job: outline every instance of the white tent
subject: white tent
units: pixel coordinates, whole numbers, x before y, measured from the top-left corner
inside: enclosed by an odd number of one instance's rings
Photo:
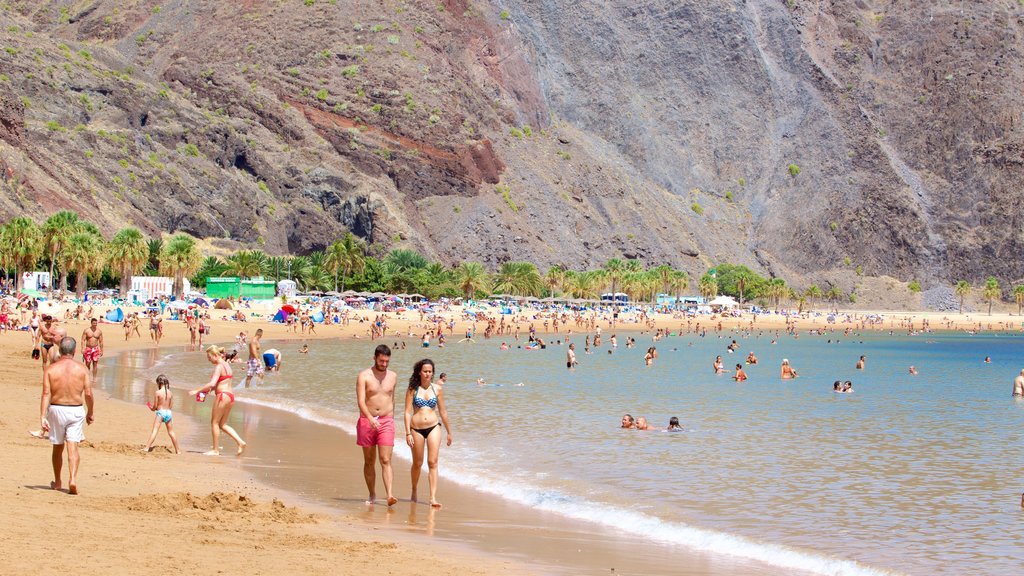
[[[734,298],[727,296],[722,295],[717,297],[708,303],[708,305],[713,307],[734,308],[738,306],[738,302]]]
[[[290,297],[295,296],[297,290],[297,286],[295,282],[291,280],[285,279],[277,282],[277,287],[278,295],[284,295]]]

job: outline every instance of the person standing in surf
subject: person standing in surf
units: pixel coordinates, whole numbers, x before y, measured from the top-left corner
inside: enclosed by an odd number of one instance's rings
[[[392,495],[393,472],[391,462],[394,444],[395,431],[393,414],[394,410],[394,394],[398,375],[388,369],[392,350],[387,345],[381,344],[376,347],[374,354],[374,366],[363,370],[357,375],[357,401],[360,413],[357,423],[357,444],[362,448],[364,459],[363,473],[368,490],[367,504],[374,504],[376,500],[376,478],[375,461],[379,459],[388,506],[394,505],[398,500]]]
[[[428,474],[430,497],[430,506],[435,509],[442,508],[436,497],[438,474],[438,457],[442,434],[440,428],[443,423],[447,436],[446,445],[451,446],[453,438],[444,402],[442,385],[433,383],[434,363],[429,359],[422,359],[414,365],[406,394],[404,420],[406,431],[406,441],[412,451],[413,461],[411,469],[412,501],[417,501],[417,490],[423,462],[425,446],[427,452]]]

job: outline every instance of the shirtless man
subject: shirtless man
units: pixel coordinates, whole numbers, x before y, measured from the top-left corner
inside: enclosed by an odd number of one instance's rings
[[[855,368],[859,370],[863,370],[865,367],[866,357],[862,354],[856,364]]]
[[[367,505],[375,503],[376,494],[375,487],[376,483],[375,462],[379,458],[388,507],[394,505],[398,500],[393,496],[392,487],[393,473],[391,463],[395,435],[394,416],[394,394],[397,381],[396,372],[388,370],[391,353],[390,347],[382,344],[376,347],[374,354],[374,367],[362,370],[357,377],[356,388],[357,398],[360,414],[357,424],[357,444],[363,449],[364,461],[363,471],[368,491]]]
[[[575,344],[571,343],[568,348],[567,353],[567,359],[566,363],[568,368],[570,369],[576,366],[578,363],[576,359],[575,348]]]
[[[1013,392],[1012,397],[1024,397],[1024,369],[1022,369],[1019,375],[1014,379]]]
[[[67,332],[65,328],[61,327],[53,327],[50,331],[50,335],[54,344],[46,353],[45,355],[48,359],[48,364],[52,363],[58,360],[61,355],[57,343],[67,336]]]
[[[77,477],[80,459],[78,445],[84,438],[84,424],[91,424],[94,419],[93,415],[94,401],[87,368],[74,359],[76,340],[67,336],[58,342],[59,358],[44,371],[40,413],[40,422],[43,430],[47,431],[52,445],[52,463],[54,478],[50,485],[53,490],[62,489],[61,475],[64,446],[68,443],[68,461],[70,476],[68,487],[70,494],[78,494]]]
[[[39,338],[41,349],[41,354],[42,366],[44,370],[50,362],[50,357],[49,352],[55,342],[53,339],[53,318],[49,315],[42,315],[43,323],[39,327]]]
[[[84,343],[83,356],[83,361],[90,370],[93,378],[95,381],[97,371],[98,359],[102,356],[104,343],[102,331],[98,327],[98,319],[92,318],[90,321],[90,326],[83,331],[82,338]]]
[[[255,376],[259,376],[259,384],[262,385],[264,376],[264,368],[262,362],[260,341],[263,334],[263,329],[257,329],[254,336],[248,345],[249,355],[247,366],[247,373],[245,381],[245,388],[249,388],[251,380]]]

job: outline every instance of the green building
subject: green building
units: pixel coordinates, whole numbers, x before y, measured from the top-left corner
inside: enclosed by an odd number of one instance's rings
[[[241,280],[237,277],[207,277],[206,293],[208,297],[217,299],[224,298],[251,298],[255,300],[272,300],[276,295],[276,286],[274,282],[260,279]]]

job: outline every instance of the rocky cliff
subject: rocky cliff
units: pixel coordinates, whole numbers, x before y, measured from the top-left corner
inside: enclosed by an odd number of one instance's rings
[[[1022,225],[1021,51],[1024,9],[1014,0],[978,0],[953,3],[850,0],[667,0],[588,2],[556,0],[242,0],[26,1],[0,1],[0,158],[8,169],[0,199],[0,217],[75,209],[109,233],[130,222],[151,233],[180,230],[224,244],[300,253],[323,247],[349,229],[381,250],[407,246],[446,262],[525,260],[582,269],[621,256],[682,267],[696,274],[715,261],[739,262],[795,283],[853,277],[852,270],[931,283],[993,274],[1010,283],[1024,276]]]

